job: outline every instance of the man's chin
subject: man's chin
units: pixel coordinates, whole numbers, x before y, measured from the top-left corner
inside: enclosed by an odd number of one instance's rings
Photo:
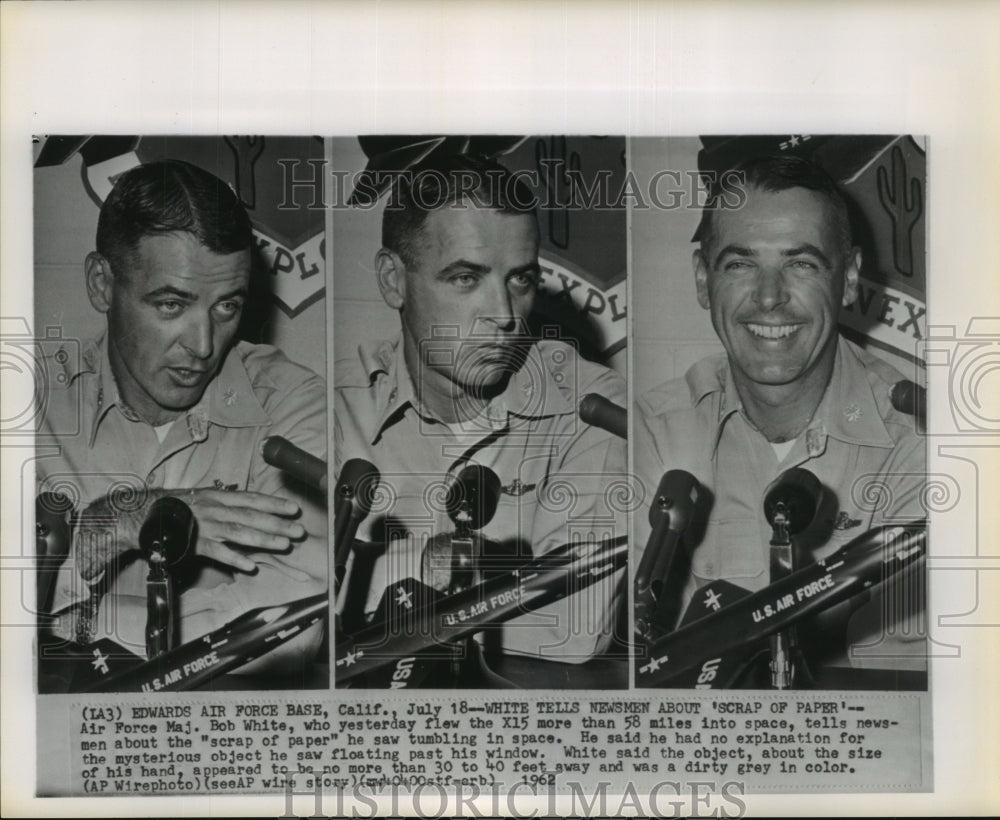
[[[462,378],[457,381],[467,394],[473,396],[487,398],[497,395],[505,389],[513,372],[508,365],[498,363],[494,365],[478,365],[473,372],[461,374]]]
[[[205,386],[199,386],[186,389],[175,388],[163,391],[160,395],[155,397],[156,403],[166,411],[178,413],[185,412],[198,404],[205,392]]]

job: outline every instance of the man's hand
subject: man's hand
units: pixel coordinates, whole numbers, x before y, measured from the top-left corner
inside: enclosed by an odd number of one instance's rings
[[[197,521],[197,542],[195,548],[197,554],[246,572],[253,572],[257,564],[237,548],[279,552],[288,549],[294,541],[301,539],[307,534],[301,523],[289,519],[299,514],[299,506],[290,500],[276,496],[252,492],[238,492],[204,488],[177,492],[176,496],[189,505]]]
[[[301,512],[297,503],[281,497],[254,492],[224,491],[211,488],[152,491],[139,510],[125,511],[107,499],[94,502],[75,521],[78,532],[76,550],[79,573],[90,582],[115,563],[122,554],[138,548],[138,536],[148,510],[155,500],[168,496],[177,497],[189,506],[197,522],[197,538],[193,553],[245,572],[253,572],[257,564],[240,549],[280,552],[288,549],[294,541],[302,539],[306,533],[301,523],[291,520]]]

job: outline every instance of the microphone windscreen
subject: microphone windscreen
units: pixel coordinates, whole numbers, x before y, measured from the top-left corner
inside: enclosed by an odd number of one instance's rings
[[[158,552],[161,560],[168,565],[173,565],[179,562],[186,552],[191,542],[194,530],[194,517],[188,505],[176,497],[169,496],[156,500],[150,507],[139,533],[139,548],[147,558]]]
[[[800,532],[809,526],[816,514],[822,494],[822,485],[813,473],[803,468],[792,468],[783,472],[766,490],[763,507],[766,519],[770,525],[774,526],[774,519],[779,505],[783,505],[789,518],[788,525],[789,533],[794,534]]]
[[[683,470],[669,470],[662,476],[649,509],[649,522],[655,527],[655,519],[664,513],[670,516],[670,529],[680,532],[687,527],[699,495],[699,484],[693,475]]]
[[[628,418],[626,409],[596,393],[589,393],[582,398],[579,405],[579,415],[582,421],[588,424],[599,427],[623,439],[627,439]]]
[[[323,460],[303,450],[281,436],[271,436],[262,441],[261,454],[266,463],[290,475],[301,482],[325,492],[327,485],[327,465]]]
[[[926,400],[926,389],[909,380],[901,380],[893,385],[890,391],[890,400],[893,407],[897,411],[922,418],[925,416]]]
[[[480,529],[491,521],[496,511],[502,488],[501,481],[495,472],[489,468],[474,463],[462,469],[449,489],[446,499],[446,509],[452,521],[458,524],[458,516],[463,514],[468,516],[468,525],[473,529]]]
[[[337,494],[353,500],[358,511],[364,515],[369,513],[375,498],[376,492],[381,480],[381,474],[376,466],[364,459],[356,458],[345,462],[338,477],[336,489]]]

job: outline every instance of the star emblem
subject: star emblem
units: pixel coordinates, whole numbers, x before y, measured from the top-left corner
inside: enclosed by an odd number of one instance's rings
[[[717,612],[721,608],[720,597],[716,591],[711,589],[706,593],[705,602],[705,606]]]
[[[405,606],[408,610],[414,608],[411,599],[413,593],[401,586],[397,588],[397,597],[395,601],[397,605]]]
[[[640,668],[640,672],[647,672],[651,673],[657,671],[664,662],[665,664],[669,657],[665,655],[658,658],[652,658],[649,663],[641,667]]]
[[[351,666],[357,662],[357,660],[363,656],[363,651],[360,650],[356,651],[347,652],[344,657],[336,662],[337,666],[342,664],[346,667]]]
[[[856,404],[852,403],[844,409],[844,415],[849,422],[855,422],[863,416],[863,410]]]
[[[224,403],[229,407],[239,402],[239,395],[237,391],[232,388],[226,388],[223,393]]]
[[[107,656],[104,655],[99,648],[95,648],[92,653],[96,660],[92,661],[92,666],[103,674],[107,674],[109,670],[107,662]]]

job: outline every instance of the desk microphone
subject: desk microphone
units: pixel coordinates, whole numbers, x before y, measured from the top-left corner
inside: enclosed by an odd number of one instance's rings
[[[139,549],[148,561],[149,569],[146,580],[147,599],[146,644],[147,657],[151,659],[161,655],[174,647],[174,598],[172,584],[167,568],[177,564],[190,549],[194,537],[195,520],[190,508],[176,497],[168,496],[159,499],[152,504],[140,529],[138,540]]]
[[[350,459],[343,465],[335,487],[334,510],[335,528],[334,532],[335,582],[338,589],[346,569],[347,562],[358,527],[371,510],[381,478],[379,470],[371,463],[363,459]]]
[[[699,495],[699,484],[692,474],[682,470],[671,470],[663,474],[649,509],[649,521],[652,529],[637,570],[634,584],[635,592],[635,625],[640,635],[649,637],[652,630],[653,617],[660,597],[670,575],[681,535],[689,523]]]
[[[627,410],[619,405],[596,393],[589,393],[582,398],[579,404],[579,415],[582,421],[588,424],[599,427],[623,439],[627,439],[628,421]]]
[[[890,391],[890,400],[892,407],[898,411],[915,417],[917,427],[919,431],[923,432],[926,418],[926,389],[909,380],[901,380],[893,385]]]
[[[822,486],[814,474],[804,468],[792,468],[783,472],[766,490],[763,505],[764,516],[773,529],[769,552],[770,583],[776,583],[798,570],[795,548],[792,538],[810,525],[815,517],[822,494]],[[799,651],[795,627],[789,627],[770,636],[772,686],[776,689],[788,689],[796,683],[796,676],[807,677]]]
[[[69,553],[72,540],[72,535],[69,520],[73,505],[66,495],[56,492],[43,492],[36,497],[36,609],[41,615],[51,612],[54,584],[59,568]]]
[[[476,554],[475,532],[488,524],[495,515],[502,489],[501,482],[495,471],[477,464],[468,464],[457,476],[455,481],[449,488],[446,499],[446,510],[456,529],[451,539],[450,579],[447,592],[451,594],[462,591],[472,585],[480,556]]]
[[[266,463],[290,475],[300,481],[325,493],[327,489],[327,464],[322,460],[308,453],[281,436],[271,436],[262,441],[261,454]]]

